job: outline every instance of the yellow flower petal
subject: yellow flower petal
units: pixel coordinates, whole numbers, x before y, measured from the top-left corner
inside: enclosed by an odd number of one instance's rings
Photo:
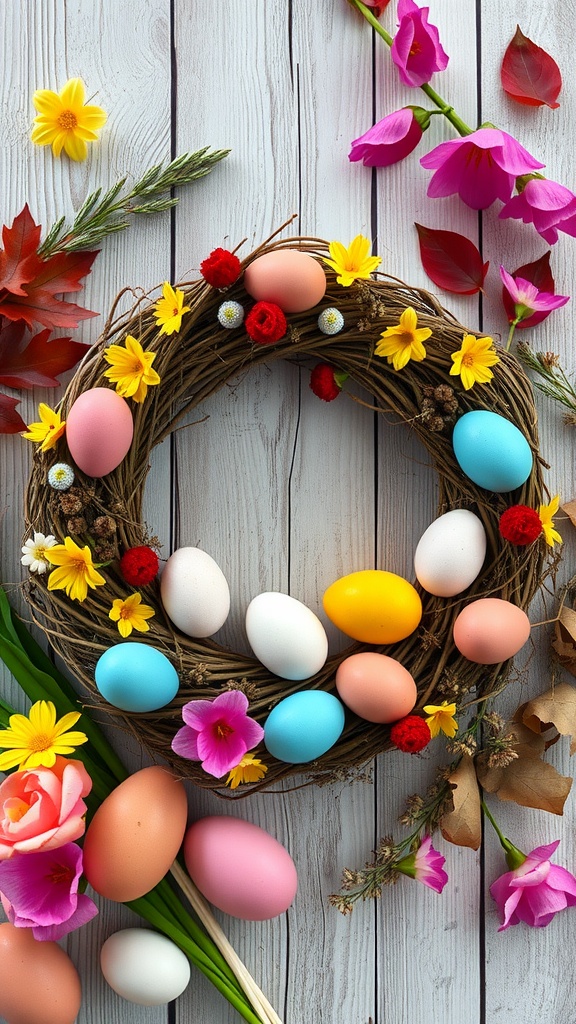
[[[81,79],[75,78],[68,81],[59,94],[50,90],[38,90],[34,93],[33,102],[38,115],[34,120],[31,136],[33,143],[40,146],[51,145],[54,156],[59,157],[63,149],[71,159],[76,161],[85,160],[87,153],[87,143],[97,140],[97,131],[106,123],[107,115],[101,108],[91,104],[85,105],[85,87]]]
[[[335,241],[331,242],[329,246],[330,258],[323,257],[323,261],[336,273],[338,283],[345,287],[349,286],[357,279],[368,279],[373,271],[380,265],[381,258],[377,256],[369,256],[371,245],[370,240],[361,235],[356,235],[347,249],[342,243]]]
[[[493,348],[493,341],[492,337],[478,338],[472,335],[464,335],[461,349],[451,355],[453,364],[449,371],[452,376],[460,375],[463,388],[468,391],[477,383],[487,383],[493,378],[493,374],[489,367],[496,365],[500,360]]]
[[[393,365],[395,370],[401,370],[410,360],[419,361],[425,360],[426,352],[423,342],[431,336],[432,332],[430,328],[417,328],[417,315],[413,307],[407,307],[402,313],[398,324],[390,326],[381,334],[381,338],[375,349],[375,355],[387,358],[388,363]]]
[[[55,705],[50,701],[37,701],[30,709],[28,717],[18,714],[11,715],[9,721],[9,729],[0,731],[0,748],[11,748],[0,755],[0,770],[5,770],[17,766],[21,768],[32,768],[40,766],[52,767],[58,754],[65,755],[73,752],[76,746],[87,742],[87,736],[82,732],[67,732],[69,726],[75,724],[80,717],[80,713],[70,712],[57,721]]]
[[[103,351],[104,359],[110,364],[110,368],[104,372],[104,376],[116,385],[116,392],[123,397],[130,397],[136,402],[142,402],[146,396],[148,386],[153,386],[160,383],[160,375],[151,367],[157,353],[145,352],[138,340],[129,335],[125,338],[125,346],[111,345]]]

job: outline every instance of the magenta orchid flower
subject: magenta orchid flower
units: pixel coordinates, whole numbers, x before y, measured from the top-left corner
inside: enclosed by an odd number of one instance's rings
[[[490,887],[490,892],[500,911],[502,923],[498,930],[502,931],[513,925],[523,922],[532,927],[543,927],[549,924],[557,912],[576,904],[576,878],[564,868],[551,864],[550,858],[559,844],[558,840],[547,845],[539,847],[526,856],[510,844],[511,850],[507,851],[507,862],[514,868],[497,879]]]
[[[486,209],[497,199],[505,202],[509,199],[515,186],[516,178],[544,166],[532,156],[511,136],[502,130],[494,128],[480,128],[469,135],[443,142],[419,160],[422,166],[435,171],[427,190],[428,196],[435,198],[458,194],[464,203],[474,209]]]
[[[524,223],[532,223],[539,234],[550,244],[555,244],[558,239],[558,232],[562,231],[570,236],[576,236],[576,196],[565,186],[545,178],[535,177],[527,181],[521,192],[508,200],[498,216],[503,219],[511,218],[520,220]]]
[[[448,880],[448,875],[443,869],[445,858],[433,848],[431,836],[425,836],[417,850],[401,860],[396,865],[396,869],[402,873],[416,879],[440,894]]]
[[[362,160],[364,165],[370,167],[385,167],[403,159],[416,148],[422,137],[424,129],[428,127],[430,114],[422,108],[405,107],[386,116],[363,135],[352,142],[349,160],[353,162]]]
[[[55,941],[91,920],[98,912],[96,905],[87,895],[77,893],[82,872],[82,850],[76,843],[69,843],[55,850],[36,852],[14,857],[0,864],[0,893],[4,909],[11,923],[17,927],[32,928],[33,935],[38,940]]]
[[[429,7],[420,8],[413,0],[399,0],[397,10],[399,25],[391,47],[391,58],[398,68],[400,77],[403,83],[412,87],[419,87],[429,82],[434,72],[445,70],[449,60],[440,43],[438,29],[428,23]]]
[[[172,741],[172,749],[182,757],[201,761],[204,770],[219,779],[237,766],[246,752],[263,740],[264,730],[257,722],[247,716],[248,698],[240,691],[226,691],[213,700],[192,700],[182,707],[182,715],[185,725],[177,732]]]
[[[505,288],[514,304],[515,317],[513,322],[519,325],[537,312],[547,315],[554,310],[566,304],[569,300],[569,296],[557,295],[539,290],[534,284],[521,277],[514,277],[506,271],[504,267],[500,265],[500,275]]]

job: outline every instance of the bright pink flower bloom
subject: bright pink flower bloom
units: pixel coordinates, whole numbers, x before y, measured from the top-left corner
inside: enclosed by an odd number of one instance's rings
[[[545,313],[544,317],[539,318],[540,322],[552,311],[566,304],[569,300],[569,296],[563,296],[541,291],[532,283],[521,277],[514,277],[506,271],[504,267],[500,265],[500,275],[505,288],[515,305],[515,317],[521,321],[526,320],[536,312]]]
[[[362,160],[365,166],[374,167],[385,167],[403,159],[416,148],[423,134],[423,129],[413,110],[407,107],[388,115],[367,131],[364,135],[353,141],[349,158],[351,162]]]
[[[432,847],[431,836],[425,836],[417,850],[400,861],[396,865],[397,870],[423,883],[440,894],[448,880],[448,874],[442,869],[446,859]]]
[[[549,924],[556,913],[570,906],[576,905],[576,878],[562,867],[551,864],[549,859],[559,844],[559,840],[547,845],[537,848],[530,853],[521,865],[499,877],[490,887],[490,893],[497,904],[502,918],[501,931],[522,921],[533,927],[543,927]]]
[[[458,194],[464,203],[474,209],[486,209],[498,198],[504,202],[510,198],[515,184],[516,178],[544,166],[527,152],[514,138],[502,130],[494,128],[481,128],[467,136],[443,142],[419,160],[423,167],[436,170],[427,189],[428,196],[435,198]]]
[[[16,772],[6,778],[0,786],[0,861],[10,858],[15,853],[30,853],[41,849],[50,850],[71,842],[83,835],[85,828],[86,805],[83,799],[91,790],[92,782],[82,763],[76,760],[69,760],[59,757],[52,769],[42,767]]]
[[[558,239],[558,231],[562,231],[572,236],[576,236],[576,196],[567,188],[560,184],[544,178],[532,178],[526,184],[521,192],[508,200],[498,216],[503,219],[510,218],[519,219],[526,223],[533,223],[536,230],[549,244],[554,244]]]
[[[76,843],[69,843],[53,851],[43,851],[13,858],[0,864],[0,893],[5,911],[11,923],[17,927],[30,927],[37,940],[57,941],[65,935],[91,920],[98,912],[96,905],[87,895],[77,893],[82,870],[82,850]]]
[[[172,749],[178,754],[188,759],[201,761],[204,770],[218,779],[237,766],[246,752],[263,740],[264,730],[257,722],[247,716],[248,699],[242,692],[233,690],[222,693],[212,701],[206,700],[192,700],[182,707],[182,714],[185,724],[176,734],[172,742]]]
[[[433,73],[445,69],[449,60],[440,43],[438,29],[428,23],[429,7],[421,8],[412,0],[399,0],[397,11],[399,26],[391,47],[391,58],[398,67],[401,81],[408,86],[417,87],[429,82]]]

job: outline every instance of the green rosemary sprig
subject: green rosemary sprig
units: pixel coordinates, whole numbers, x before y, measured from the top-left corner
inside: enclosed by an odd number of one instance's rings
[[[119,232],[128,227],[132,215],[154,213],[166,210],[177,204],[178,198],[170,194],[173,189],[204,176],[212,170],[213,166],[228,154],[229,150],[210,150],[206,147],[196,152],[183,154],[165,166],[157,165],[151,168],[127,191],[123,192],[127,177],[122,178],[102,195],[102,187],[90,194],[78,211],[71,225],[67,225],[65,217],[61,217],[52,227],[38,250],[40,256],[46,259],[58,252],[69,252],[93,247],[109,234]]]
[[[572,413],[576,413],[576,388],[559,363],[559,357],[551,352],[533,352],[526,343],[522,342],[517,345],[516,354],[520,361],[540,378],[533,381],[535,387],[544,394],[568,408]]]

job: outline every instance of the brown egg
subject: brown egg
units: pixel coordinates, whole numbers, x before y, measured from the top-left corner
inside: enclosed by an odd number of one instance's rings
[[[256,300],[275,303],[286,313],[302,312],[312,308],[322,300],[326,290],[326,275],[320,262],[308,254],[296,249],[280,249],[262,255],[249,264],[244,273],[244,286],[248,294]]]
[[[79,1012],[81,1001],[81,986],[79,976],[73,963],[61,947],[55,942],[35,940],[31,929],[16,927],[9,923],[2,923],[0,927],[0,1016],[9,1024],[73,1024]]]
[[[158,766],[152,766],[135,773],[118,786],[101,804],[88,827],[83,844],[83,864],[85,877],[96,892],[112,901],[127,902],[136,899],[151,890],[167,873],[182,843],[187,821],[187,799],[183,784],[168,770]]]

